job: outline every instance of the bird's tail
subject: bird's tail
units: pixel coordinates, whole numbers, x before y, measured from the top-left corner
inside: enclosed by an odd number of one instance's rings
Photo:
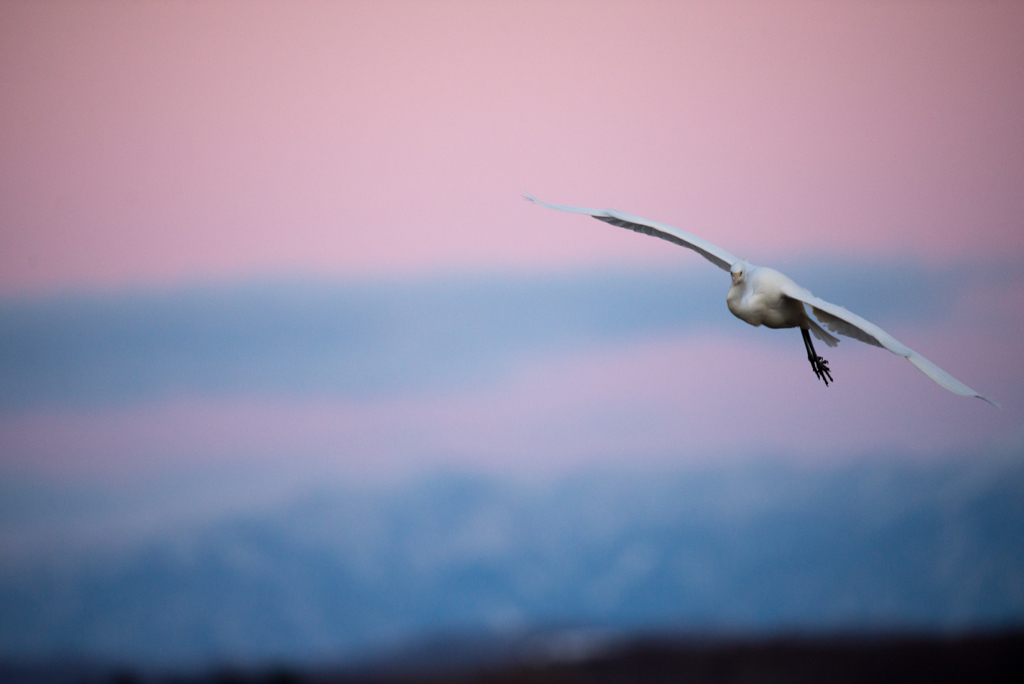
[[[827,332],[811,318],[807,317],[808,325],[809,329],[814,336],[818,339],[825,342],[828,347],[836,347],[839,343],[839,339]]]

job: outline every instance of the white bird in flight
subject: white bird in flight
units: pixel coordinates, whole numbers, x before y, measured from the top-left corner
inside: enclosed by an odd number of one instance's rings
[[[657,222],[611,210],[597,210],[543,203],[527,193],[528,200],[552,209],[588,215],[607,223],[664,239],[695,251],[720,268],[731,273],[732,283],[726,299],[729,310],[738,318],[756,327],[762,325],[774,329],[800,327],[809,361],[816,376],[828,385],[832,378],[828,362],[817,354],[811,338],[812,334],[830,347],[838,346],[839,340],[827,332],[807,313],[805,305],[810,306],[816,318],[831,331],[880,347],[905,358],[941,386],[956,394],[981,399],[1001,409],[997,402],[976,392],[927,359],[907,347],[877,326],[844,308],[816,297],[783,274],[771,268],[757,266],[736,257],[719,247],[685,231]]]

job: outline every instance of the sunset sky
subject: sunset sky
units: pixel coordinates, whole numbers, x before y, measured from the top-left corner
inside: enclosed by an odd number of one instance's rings
[[[0,322],[0,469],[8,477],[105,479],[282,463],[311,477],[394,476],[446,467],[526,475],[752,456],[812,460],[896,452],[927,459],[954,449],[1019,449],[1024,439],[1024,6],[1017,2],[162,2],[10,2],[0,5]],[[521,200],[524,191],[559,204],[613,208],[681,227],[759,264],[778,266],[818,295],[857,311],[970,386],[1004,403],[1004,411],[945,392],[900,358],[850,339],[826,353],[837,381],[827,389],[814,379],[795,331],[753,330],[725,309],[726,276],[689,251],[582,217],[551,212]],[[365,333],[358,353],[343,345]]]

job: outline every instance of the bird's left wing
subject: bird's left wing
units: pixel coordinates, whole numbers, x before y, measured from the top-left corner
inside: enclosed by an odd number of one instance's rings
[[[945,389],[962,396],[977,397],[997,407],[1002,408],[997,402],[976,392],[927,359],[901,343],[876,325],[849,311],[843,307],[833,304],[813,295],[807,290],[793,283],[787,283],[782,290],[785,295],[811,306],[814,315],[831,331],[866,342],[886,349],[893,353],[906,358],[916,367]]]
[[[692,234],[668,225],[612,210],[598,210],[551,204],[540,201],[526,193],[525,197],[530,201],[549,208],[561,211],[584,214],[613,225],[661,238],[695,251],[727,272],[738,259],[723,249]]]

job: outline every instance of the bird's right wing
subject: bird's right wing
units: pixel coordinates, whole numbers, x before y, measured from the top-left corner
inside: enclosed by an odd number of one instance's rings
[[[612,210],[597,210],[551,204],[540,201],[526,193],[525,197],[530,201],[555,210],[588,215],[607,223],[645,234],[661,238],[695,251],[727,272],[738,259],[723,249],[692,234],[668,225]]]
[[[878,326],[838,305],[833,304],[813,295],[807,290],[793,283],[783,286],[783,294],[811,306],[814,315],[831,331],[877,346],[884,348],[893,353],[906,358],[916,367],[945,389],[962,396],[977,397],[997,407],[1002,408],[997,402],[976,392],[927,359],[901,343]]]

